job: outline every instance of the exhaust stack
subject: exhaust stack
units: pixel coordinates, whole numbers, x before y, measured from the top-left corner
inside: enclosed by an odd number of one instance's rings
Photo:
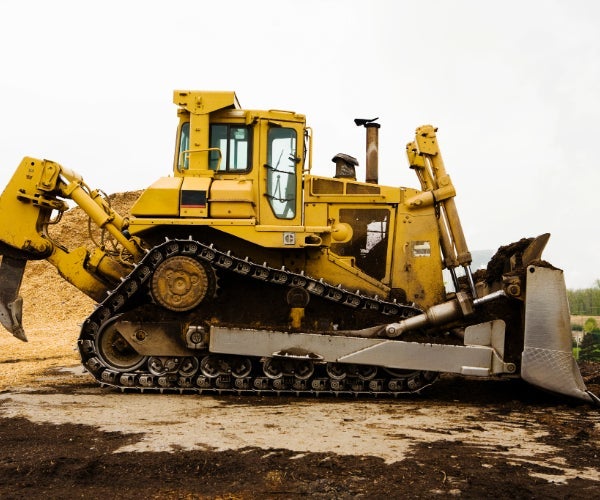
[[[354,121],[357,126],[364,126],[366,129],[366,182],[369,183],[378,184],[378,131],[381,125],[375,122],[378,118],[373,119],[355,119]]]

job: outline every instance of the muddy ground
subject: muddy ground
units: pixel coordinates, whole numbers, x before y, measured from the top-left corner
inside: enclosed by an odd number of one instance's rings
[[[78,368],[52,368],[39,373],[33,384],[13,385],[0,393],[0,497],[7,498],[298,498],[308,496],[319,498],[422,498],[456,496],[466,498],[597,498],[600,490],[600,416],[597,408],[547,395],[518,381],[486,381],[445,377],[422,395],[394,399],[278,398],[274,397],[126,394],[100,388]],[[1,362],[2,369],[10,369],[10,363]]]
[[[6,334],[0,336],[0,498],[297,498],[308,496],[319,498],[423,498],[455,496],[465,498],[597,498],[600,494],[600,414],[598,408],[543,393],[517,380],[489,381],[446,376],[422,394],[394,399],[279,398],[267,396],[208,396],[165,394],[127,394],[100,388],[79,366],[75,348],[79,324],[93,308],[93,303],[68,287],[45,262],[29,263],[23,286],[24,324],[31,342],[24,344]],[[77,212],[67,214],[63,241],[85,231],[85,221]],[[599,366],[583,366],[589,387],[598,392],[600,381]]]

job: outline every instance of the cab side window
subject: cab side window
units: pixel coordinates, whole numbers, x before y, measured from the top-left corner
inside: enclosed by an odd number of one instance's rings
[[[240,173],[251,171],[251,166],[250,137],[251,133],[249,127],[243,125],[227,124],[212,124],[210,130],[210,148],[218,148],[219,151],[214,150],[210,151],[209,166],[210,170],[217,170],[221,172]]]
[[[339,209],[339,216],[340,222],[348,223],[353,228],[351,240],[345,243],[335,243],[331,245],[332,251],[338,255],[354,257],[357,266],[371,276],[379,280],[385,277],[387,265],[387,257],[389,238],[389,227],[390,213],[389,209],[380,209],[374,208],[360,209]]]

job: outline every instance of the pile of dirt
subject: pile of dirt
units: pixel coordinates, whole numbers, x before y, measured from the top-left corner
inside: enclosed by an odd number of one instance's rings
[[[600,394],[600,363],[591,361],[579,361],[579,367],[584,381],[589,390],[590,390],[596,394]]]
[[[520,257],[522,253],[529,245],[533,240],[533,238],[523,238],[517,242],[512,243],[508,245],[502,246],[498,249],[489,262],[485,273],[486,281],[490,284],[501,280],[503,274],[509,270],[508,264],[511,256],[516,255]]]

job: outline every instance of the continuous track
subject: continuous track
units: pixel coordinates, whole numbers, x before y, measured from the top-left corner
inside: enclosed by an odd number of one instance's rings
[[[230,272],[274,286],[303,288],[310,294],[339,304],[352,310],[364,309],[382,314],[395,321],[421,313],[416,307],[365,296],[283,268],[277,269],[235,256],[194,240],[175,239],[166,241],[149,251],[133,270],[84,322],[78,343],[83,365],[102,385],[115,387],[125,391],[196,392],[274,393],[278,394],[391,395],[418,391],[435,381],[437,374],[429,372],[387,370],[381,367],[315,363],[311,360],[300,358],[281,359],[275,358],[263,359],[239,356],[211,354],[207,351],[199,351],[197,356],[161,357],[144,357],[134,354],[136,362],[119,366],[109,362],[99,348],[99,336],[117,322],[120,315],[150,300],[149,288],[152,276],[157,267],[167,259],[178,256],[190,257],[217,270]],[[121,339],[125,353],[134,350]]]

